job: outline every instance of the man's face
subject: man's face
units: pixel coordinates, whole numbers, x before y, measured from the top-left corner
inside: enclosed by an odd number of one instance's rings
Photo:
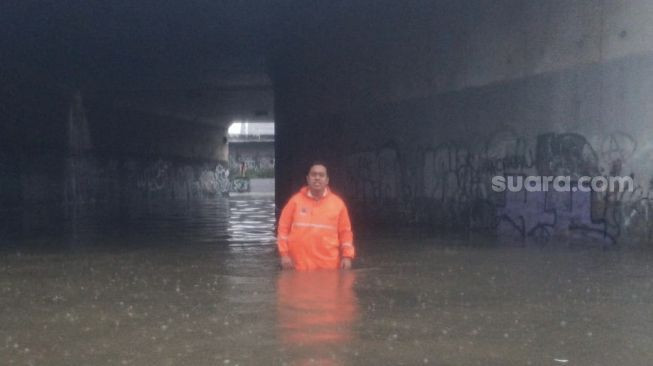
[[[329,180],[326,167],[322,165],[313,165],[310,170],[307,176],[307,181],[309,188],[315,191],[321,191],[327,187]]]

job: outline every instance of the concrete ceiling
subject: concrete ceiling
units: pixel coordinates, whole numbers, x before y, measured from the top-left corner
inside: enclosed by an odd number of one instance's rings
[[[305,56],[324,43],[342,44],[343,37],[358,39],[361,49],[379,47],[385,41],[391,42],[396,28],[410,26],[403,23],[389,23],[387,14],[404,13],[411,19],[419,14],[429,0],[416,0],[398,3],[394,0],[245,0],[60,0],[54,1],[32,0],[8,0],[0,2],[0,48],[2,52],[0,71],[13,79],[29,79],[31,84],[69,91],[81,90],[83,96],[110,101],[116,106],[198,122],[225,125],[236,119],[256,121],[270,121],[273,117],[273,83],[270,76],[271,65],[285,75],[293,74],[297,65],[287,62],[296,58],[310,60]],[[317,66],[328,64],[330,60],[314,60]],[[458,4],[453,0],[442,0],[441,3]],[[350,53],[346,48],[340,58]]]
[[[81,90],[86,97],[108,99],[117,107],[176,117],[189,121],[224,125],[235,119],[270,121],[274,118],[272,84],[267,72],[266,57],[270,43],[268,28],[272,21],[269,1],[164,1],[157,0],[57,1],[53,2],[22,0],[4,2],[0,7],[0,23],[4,25],[0,45],[2,51],[2,70],[14,79],[30,79],[32,83],[48,84],[64,90]]]

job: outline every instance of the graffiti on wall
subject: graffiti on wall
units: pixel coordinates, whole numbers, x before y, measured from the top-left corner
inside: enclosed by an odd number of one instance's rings
[[[352,203],[367,207],[374,207],[372,216],[380,217],[382,221],[398,221],[416,223],[418,213],[416,195],[416,180],[415,176],[416,166],[415,161],[406,160],[400,155],[396,142],[388,142],[376,149],[367,149],[347,156],[345,163],[345,181],[342,185],[343,193],[351,199]]]
[[[141,192],[141,196],[147,197],[170,198],[174,199],[183,198],[192,198],[222,195],[229,191],[229,171],[221,164],[200,163],[196,164],[180,163],[159,159],[153,162],[138,162],[132,161],[125,164],[131,180],[136,187],[136,191]]]
[[[592,215],[592,206],[595,201],[591,192],[557,192],[550,190],[545,192],[505,192],[506,198],[504,207],[497,207],[498,222],[497,229],[499,235],[521,239],[531,239],[540,244],[545,244],[561,233],[565,234],[566,239],[579,239],[605,245],[614,245],[619,235],[619,227],[607,216],[596,217]]]
[[[168,177],[168,173],[170,169],[170,164],[162,160],[158,160],[152,164],[145,167],[140,173],[137,178],[136,183],[137,188],[151,192],[160,191],[164,189],[169,179]]]
[[[66,174],[64,198],[66,204],[82,204],[90,202],[147,199],[186,199],[201,198],[227,195],[231,187],[228,170],[226,164],[201,162],[197,163],[181,162],[160,159],[152,161],[130,159],[125,161],[120,161],[113,159],[103,160],[92,157],[71,157],[66,160]]]
[[[492,230],[497,225],[496,206],[503,197],[491,191],[491,177],[498,175],[525,175],[534,172],[535,161],[532,144],[529,140],[518,137],[510,132],[494,135],[486,142],[473,147],[458,143],[448,142],[423,150],[423,195],[430,204],[426,208],[427,216],[431,222],[438,226],[453,226],[466,229]]]
[[[599,172],[598,166],[599,162],[598,155],[583,135],[572,133],[557,134],[553,133],[542,134],[537,137],[537,150],[536,157],[538,174],[545,176],[570,176],[576,178],[579,176],[596,176]]]
[[[397,150],[394,145],[386,145],[374,151],[367,151],[353,154],[349,156],[346,162],[346,171],[349,173],[346,188],[350,194],[365,202],[383,202],[391,201],[398,198],[399,188],[401,184],[400,175],[401,169]]]
[[[604,161],[615,162],[624,162],[632,158],[637,149],[637,144],[635,139],[631,136],[623,132],[619,131],[603,137],[600,143],[600,153]]]
[[[347,196],[371,208],[385,202],[385,210],[401,211],[404,217],[414,218],[416,222],[431,227],[444,227],[474,230],[488,230],[544,244],[555,238],[578,238],[607,245],[617,244],[620,237],[627,235],[651,240],[653,231],[653,198],[650,194],[653,180],[639,183],[633,192],[612,193],[586,192],[493,192],[490,179],[494,176],[560,175],[569,176],[574,180],[581,176],[600,176],[633,175],[637,165],[630,161],[639,153],[636,139],[624,132],[619,131],[607,135],[588,138],[578,133],[544,133],[529,139],[508,131],[493,135],[481,143],[473,143],[448,141],[432,147],[413,147],[387,143],[377,148],[354,152],[347,156]]]
[[[248,178],[244,177],[235,177],[231,183],[231,191],[241,193],[250,191],[250,181]]]

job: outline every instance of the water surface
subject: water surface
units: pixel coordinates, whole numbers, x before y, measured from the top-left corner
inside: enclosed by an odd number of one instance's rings
[[[652,256],[650,252],[556,246],[523,248],[478,237],[470,241],[427,238],[416,234],[358,234],[359,257],[352,272],[283,273],[278,269],[274,243],[274,198],[242,196],[194,203],[159,204],[121,209],[120,216],[84,209],[70,214],[58,231],[6,237],[0,267],[0,360],[6,365],[502,365],[650,365],[653,358],[653,283]]]

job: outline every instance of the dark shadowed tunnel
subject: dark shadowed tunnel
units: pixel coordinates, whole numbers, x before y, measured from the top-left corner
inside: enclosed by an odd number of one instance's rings
[[[653,224],[653,4],[646,0],[537,1],[533,0],[297,1],[10,1],[0,4],[0,303],[0,357],[6,364],[317,365],[648,365],[653,357],[653,326],[649,321]],[[352,272],[284,273],[279,271],[274,228],[280,209],[304,183],[309,163],[318,160],[328,164],[331,187],[349,205],[358,253]],[[233,122],[274,123],[274,136],[238,139],[227,132]],[[259,142],[276,151],[247,175],[241,156],[253,155]],[[263,170],[276,177],[263,185],[254,181]]]

